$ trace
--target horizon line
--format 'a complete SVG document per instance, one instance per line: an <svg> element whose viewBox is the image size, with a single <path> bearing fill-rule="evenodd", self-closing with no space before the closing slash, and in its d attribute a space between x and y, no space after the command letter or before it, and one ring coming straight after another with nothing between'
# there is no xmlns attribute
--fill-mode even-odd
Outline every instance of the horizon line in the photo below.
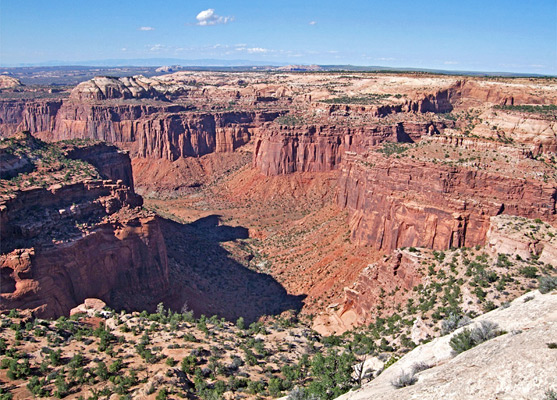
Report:
<svg viewBox="0 0 557 400"><path fill-rule="evenodd" d="M375 65L345 64L290 63L283 62L271 63L267 63L259 61L236 59L231 60L204 58L196 59L160 58L137 58L128 60L132 62L144 61L145 62L158 60L177 61L172 65L168 65L163 63L159 63L148 65L144 65L119 63L112 65L104 65L95 63L104 63L112 61L123 62L127 59L111 59L69 62L56 60L33 63L5 64L0 64L0 68L7 69L36 68L56 68L67 67L100 68L110 69L115 68L155 68L167 66L179 66L186 70L189 68L224 68L228 69L233 68L277 68L289 66L296 66L305 67L316 66L324 68L330 68L339 67L339 72L344 68L363 68L363 70L349 71L352 72L373 72L377 71L404 72L420 72L436 74L463 75L475 75L531 77L557 77L557 74L532 72L498 71L445 69L421 67L395 67ZM210 61L216 64L203 65L190 64L184 65L180 64L179 61L183 62ZM298 71L301 72L334 72L335 70L325 71ZM238 62L242 64L225 64L228 62ZM218 64L219 61L224 64Z"/></svg>

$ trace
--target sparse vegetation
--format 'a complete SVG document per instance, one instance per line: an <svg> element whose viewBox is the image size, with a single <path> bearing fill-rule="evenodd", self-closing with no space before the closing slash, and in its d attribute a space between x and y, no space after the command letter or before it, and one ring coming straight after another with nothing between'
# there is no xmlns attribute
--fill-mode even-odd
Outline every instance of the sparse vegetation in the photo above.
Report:
<svg viewBox="0 0 557 400"><path fill-rule="evenodd" d="M398 377L391 382L392 385L397 389L413 385L417 382L417 378L415 376L414 372L405 372L403 371Z"/></svg>
<svg viewBox="0 0 557 400"><path fill-rule="evenodd" d="M544 115L547 116L557 116L557 105L549 104L551 105L499 105L494 108L507 111L513 111Z"/></svg>
<svg viewBox="0 0 557 400"><path fill-rule="evenodd" d="M329 104L345 104L366 105L370 105L379 104L381 100L391 97L391 94L367 94L360 96L345 96L334 98L322 100L322 102Z"/></svg>
<svg viewBox="0 0 557 400"><path fill-rule="evenodd" d="M289 114L287 114L276 118L274 122L280 125L289 126L298 126L303 125L306 123L306 119L302 116L293 115Z"/></svg>
<svg viewBox="0 0 557 400"><path fill-rule="evenodd" d="M477 326L472 329L465 328L463 331L453 336L450 341L450 345L454 352L458 354L470 349L484 342L505 333L498 329L497 324L487 321L481 321Z"/></svg>
<svg viewBox="0 0 557 400"><path fill-rule="evenodd" d="M539 291L543 294L548 293L553 290L557 289L557 276L543 276L539 278Z"/></svg>
<svg viewBox="0 0 557 400"><path fill-rule="evenodd" d="M544 400L557 400L557 391L556 391L552 389L548 389L545 393L545 395Z"/></svg>
<svg viewBox="0 0 557 400"><path fill-rule="evenodd" d="M382 148L378 149L377 151L381 153L382 153L388 157L394 154L399 155L403 153L409 149L409 145L407 144L392 142L384 142Z"/></svg>

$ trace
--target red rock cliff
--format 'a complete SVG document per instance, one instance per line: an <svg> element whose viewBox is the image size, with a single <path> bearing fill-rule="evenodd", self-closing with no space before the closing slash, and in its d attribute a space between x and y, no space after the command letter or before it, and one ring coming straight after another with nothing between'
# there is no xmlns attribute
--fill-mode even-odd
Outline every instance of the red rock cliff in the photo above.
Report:
<svg viewBox="0 0 557 400"><path fill-rule="evenodd" d="M114 104L68 101L50 102L32 100L0 102L0 135L9 136L21 130L28 130L50 140L85 139L93 139L123 144L142 157L175 160L180 157L197 156L215 152L229 152L249 142L253 130L265 122L276 118L277 112L254 111L236 112L216 112L212 113L193 111L181 105Z"/></svg>
<svg viewBox="0 0 557 400"><path fill-rule="evenodd" d="M549 220L555 220L557 190L553 185L505 177L491 173L446 165L414 161L409 158L397 159L377 155L365 163L354 156L344 164L339 182L338 205L349 210L352 239L359 243L390 251L399 247L417 246L438 249L483 244L489 225L489 217L502 213Z"/></svg>
<svg viewBox="0 0 557 400"><path fill-rule="evenodd" d="M95 297L104 300L110 307L140 310L153 307L167 296L169 284L166 249L157 218L139 208L143 201L124 181L132 182L129 155L117 151L114 147L99 144L89 147L69 149L66 154L76 158L80 156L97 165L105 176L121 180L88 180L70 183L54 184L48 188L34 187L5 192L0 200L1 250L0 256L1 290L1 309L19 308L34 309L40 317L54 317L67 314L70 309L83 302L84 298Z"/></svg>
<svg viewBox="0 0 557 400"><path fill-rule="evenodd" d="M287 126L272 124L266 126L260 130L260 134L255 140L255 150L253 156L253 166L267 176L271 176L299 172L319 172L337 169L345 156L345 152L360 152L386 141L403 142L412 142L428 132L431 122L405 122L394 124L377 124L361 127L353 127L326 125ZM440 124L438 129L442 129L445 125Z"/></svg>
<svg viewBox="0 0 557 400"><path fill-rule="evenodd" d="M158 223L154 217L138 217L100 225L89 234L54 246L19 249L0 256L2 280L2 308L7 309L16 308L35 309L39 317L55 317L68 314L70 309L82 303L85 298L92 297L100 298L112 308L134 310L151 309L166 296L168 287L168 271L165 246Z"/></svg>

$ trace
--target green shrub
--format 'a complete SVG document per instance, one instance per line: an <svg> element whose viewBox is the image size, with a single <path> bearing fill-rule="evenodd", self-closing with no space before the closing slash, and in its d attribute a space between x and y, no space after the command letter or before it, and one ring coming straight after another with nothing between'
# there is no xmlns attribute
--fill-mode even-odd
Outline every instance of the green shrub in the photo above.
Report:
<svg viewBox="0 0 557 400"><path fill-rule="evenodd" d="M45 388L48 384L46 378L40 379L36 376L32 376L27 385L27 387L32 394L36 397L46 397L50 395L50 391Z"/></svg>
<svg viewBox="0 0 557 400"><path fill-rule="evenodd" d="M532 266L528 266L521 268L519 271L524 277L533 279L537 277L538 275L538 270L536 267Z"/></svg>
<svg viewBox="0 0 557 400"><path fill-rule="evenodd" d="M552 389L548 389L545 393L545 398L542 400L557 400L557 391L556 391Z"/></svg>
<svg viewBox="0 0 557 400"><path fill-rule="evenodd" d="M166 400L168 397L168 392L166 388L163 388L157 393L156 400Z"/></svg>
<svg viewBox="0 0 557 400"><path fill-rule="evenodd" d="M124 365L121 359L116 359L113 363L112 362L108 368L108 371L112 374L116 374L122 369Z"/></svg>
<svg viewBox="0 0 557 400"><path fill-rule="evenodd" d="M268 389L269 393L272 397L279 397L284 389L282 380L277 378L271 378L269 381Z"/></svg>
<svg viewBox="0 0 557 400"><path fill-rule="evenodd" d="M184 373L188 374L192 374L194 371L197 364L197 359L195 355L191 354L190 355L184 358L181 363L181 369Z"/></svg>
<svg viewBox="0 0 557 400"><path fill-rule="evenodd" d="M66 396L69 392L69 386L64 377L61 373L56 377L55 384L56 390L53 394L58 398L62 398Z"/></svg>
<svg viewBox="0 0 557 400"><path fill-rule="evenodd" d="M458 354L470 349L476 346L472 339L471 335L471 331L468 329L464 329L463 331L455 335L451 338L449 343L454 352Z"/></svg>
<svg viewBox="0 0 557 400"><path fill-rule="evenodd" d="M101 361L97 363L97 367L95 369L95 373L99 378L102 382L103 381L107 380L109 376L109 372L107 367L105 363Z"/></svg>
<svg viewBox="0 0 557 400"><path fill-rule="evenodd" d="M556 289L557 289L557 276L544 276L539 278L539 288L538 286L539 291L543 294L548 293Z"/></svg>
<svg viewBox="0 0 557 400"><path fill-rule="evenodd" d="M307 388L307 392L316 396L320 399L333 399L339 396L353 388L355 383L352 377L353 369L353 365L356 361L355 356L351 353L345 352L340 354L332 350L324 357L320 352L314 357L311 363L311 369L312 381Z"/></svg>
<svg viewBox="0 0 557 400"><path fill-rule="evenodd" d="M59 349L55 351L51 351L49 355L50 362L53 366L57 366L61 364L61 350Z"/></svg>
<svg viewBox="0 0 557 400"><path fill-rule="evenodd" d="M454 352L458 354L474 347L481 343L491 339L504 333L503 331L499 330L497 324L489 321L481 321L474 329L465 329L452 337L449 343Z"/></svg>

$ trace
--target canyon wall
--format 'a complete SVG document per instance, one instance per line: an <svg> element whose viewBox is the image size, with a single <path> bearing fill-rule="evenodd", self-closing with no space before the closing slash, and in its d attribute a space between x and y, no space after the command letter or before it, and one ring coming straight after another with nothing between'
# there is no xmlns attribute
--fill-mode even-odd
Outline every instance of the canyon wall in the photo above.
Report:
<svg viewBox="0 0 557 400"><path fill-rule="evenodd" d="M0 135L6 137L24 129L48 140L92 139L115 143L126 144L136 155L146 158L161 158L173 161L181 157L195 157L215 152L231 152L250 141L253 130L276 117L280 114L272 111L207 112L193 111L189 108L181 105L163 104L152 105L142 104L118 104L80 103L73 100L54 102L28 101L20 101L0 102Z"/></svg>
<svg viewBox="0 0 557 400"><path fill-rule="evenodd" d="M62 99L58 100L6 100L0 101L0 136L8 137L20 131L43 132L51 131L55 129L56 116L62 105Z"/></svg>
<svg viewBox="0 0 557 400"><path fill-rule="evenodd" d="M384 142L401 142L412 143L432 131L445 128L445 124L439 124L435 125L431 122L403 122L394 124L376 124L359 127L352 127L329 125L316 125L288 126L272 124L264 127L259 135L254 139L255 147L252 166L267 176L287 174L295 172L320 172L338 169L344 157L346 152L363 152Z"/></svg>
<svg viewBox="0 0 557 400"><path fill-rule="evenodd" d="M88 297L100 298L112 308L134 310L150 309L167 296L169 285L166 249L158 221L155 216L141 209L142 198L133 192L130 157L113 146L97 144L89 147L73 147L61 150L70 158L85 160L98 167L105 180L91 179L65 183L54 183L47 187L33 187L4 191L0 200L1 248L0 261L1 285L1 298L0 309L22 308L34 310L39 317L55 317L68 314L70 309L82 303Z"/></svg>
<svg viewBox="0 0 557 400"><path fill-rule="evenodd" d="M372 166L352 156L343 167L339 183L338 204L349 211L352 239L359 243L388 251L401 247L417 246L438 249L483 244L489 225L489 217L505 213L532 218L542 218L549 221L555 221L557 190L552 184L505 177L487 172L471 170L467 168L415 161L407 157L402 159L390 158L378 155L371 160Z"/></svg>
<svg viewBox="0 0 557 400"><path fill-rule="evenodd" d="M49 247L21 248L0 256L2 277L1 308L6 309L17 308L35 310L37 316L45 318L67 315L72 308L82 303L85 298L93 297L103 299L111 308L132 310L153 309L158 302L166 296L169 285L165 246L158 223L153 216L118 221L99 225L92 232L64 243Z"/></svg>

